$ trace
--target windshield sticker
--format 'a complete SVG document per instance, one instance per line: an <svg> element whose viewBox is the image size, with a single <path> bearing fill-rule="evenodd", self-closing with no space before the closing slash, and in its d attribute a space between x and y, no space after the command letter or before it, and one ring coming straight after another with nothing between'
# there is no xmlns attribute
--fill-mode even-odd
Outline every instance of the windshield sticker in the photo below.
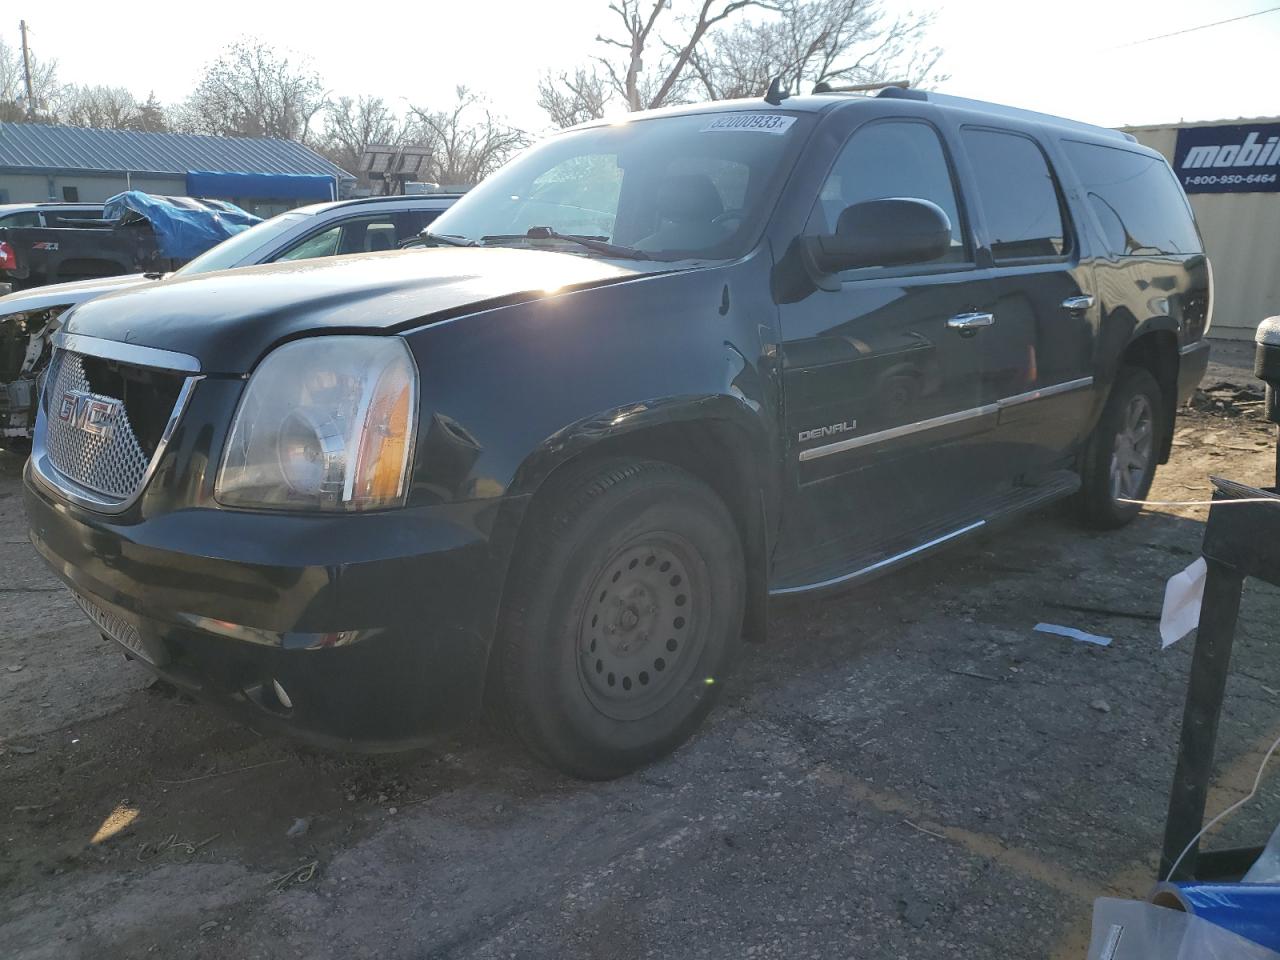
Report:
<svg viewBox="0 0 1280 960"><path fill-rule="evenodd" d="M784 134L795 121L796 117L777 114L731 114L719 116L703 127L701 132L724 131L752 131L778 135Z"/></svg>

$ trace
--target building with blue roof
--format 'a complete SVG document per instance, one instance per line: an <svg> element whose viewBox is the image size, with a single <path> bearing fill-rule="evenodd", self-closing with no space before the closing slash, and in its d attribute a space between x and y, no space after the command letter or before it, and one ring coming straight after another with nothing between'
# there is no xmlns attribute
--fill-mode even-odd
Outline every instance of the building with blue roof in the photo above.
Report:
<svg viewBox="0 0 1280 960"><path fill-rule="evenodd" d="M301 144L287 140L145 132L0 122L0 204L43 201L100 202L129 188L170 196L198 196L229 200L263 217L306 202L341 198L357 178Z"/></svg>

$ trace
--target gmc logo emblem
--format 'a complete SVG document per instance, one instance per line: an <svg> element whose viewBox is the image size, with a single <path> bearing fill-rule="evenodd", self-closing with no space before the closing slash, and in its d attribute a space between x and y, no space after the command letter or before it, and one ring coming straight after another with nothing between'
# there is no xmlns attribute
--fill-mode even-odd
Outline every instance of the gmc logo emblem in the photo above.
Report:
<svg viewBox="0 0 1280 960"><path fill-rule="evenodd" d="M120 401L78 390L68 390L61 396L56 414L58 419L95 436L109 438L113 432L116 416L121 406Z"/></svg>

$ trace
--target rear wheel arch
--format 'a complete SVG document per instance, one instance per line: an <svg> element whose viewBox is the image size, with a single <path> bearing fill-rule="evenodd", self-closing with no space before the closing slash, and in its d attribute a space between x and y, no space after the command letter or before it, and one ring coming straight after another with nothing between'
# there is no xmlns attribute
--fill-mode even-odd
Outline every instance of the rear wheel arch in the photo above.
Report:
<svg viewBox="0 0 1280 960"><path fill-rule="evenodd" d="M1171 453L1174 424L1176 413L1179 358L1176 328L1152 322L1127 344L1119 360L1119 369L1129 366L1148 370L1160 388L1162 405L1161 414L1162 431L1158 441L1157 459L1159 463L1167 462Z"/></svg>

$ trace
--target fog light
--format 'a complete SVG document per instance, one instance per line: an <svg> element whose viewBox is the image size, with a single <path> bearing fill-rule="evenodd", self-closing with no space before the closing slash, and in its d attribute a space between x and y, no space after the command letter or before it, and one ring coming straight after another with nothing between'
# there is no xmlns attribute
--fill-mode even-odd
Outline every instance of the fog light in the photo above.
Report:
<svg viewBox="0 0 1280 960"><path fill-rule="evenodd" d="M281 705L287 710L291 710L293 707L292 701L283 687L278 680L273 679L272 684L274 692Z"/></svg>

